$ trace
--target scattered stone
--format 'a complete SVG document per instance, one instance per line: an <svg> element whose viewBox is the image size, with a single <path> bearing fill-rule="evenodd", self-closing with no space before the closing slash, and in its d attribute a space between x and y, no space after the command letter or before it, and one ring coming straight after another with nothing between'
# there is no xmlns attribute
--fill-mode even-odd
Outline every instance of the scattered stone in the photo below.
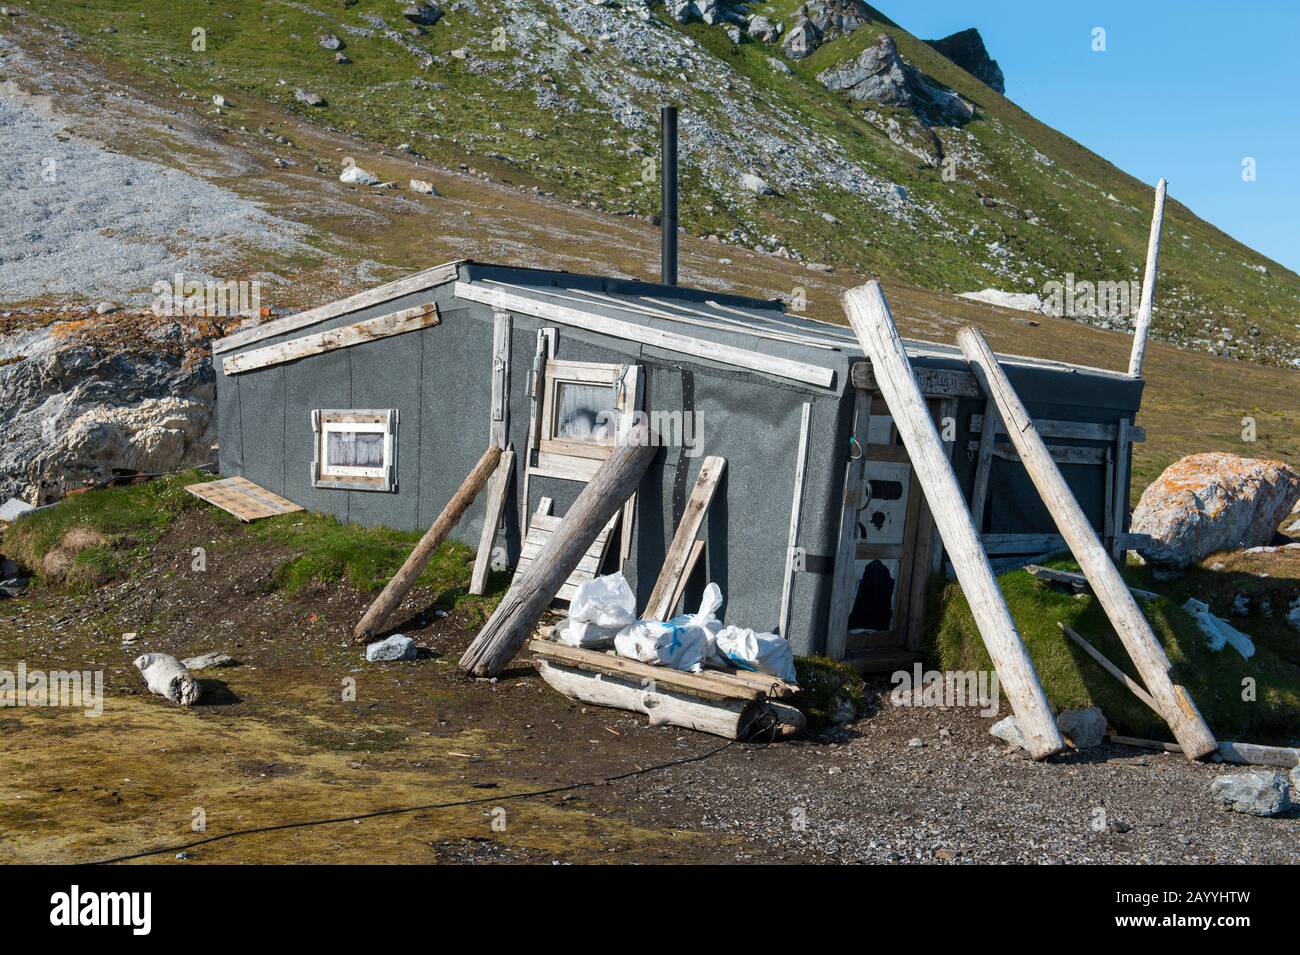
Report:
<svg viewBox="0 0 1300 955"><path fill-rule="evenodd" d="M335 51L341 50L344 46L343 41L337 36L333 34L325 34L319 38L319 45L326 50Z"/></svg>
<svg viewBox="0 0 1300 955"><path fill-rule="evenodd" d="M805 266L808 270L817 272L828 273L834 273L834 267L828 264L812 262L808 262Z"/></svg>
<svg viewBox="0 0 1300 955"><path fill-rule="evenodd" d="M1300 471L1281 461L1244 458L1226 452L1188 455L1166 469L1143 493L1131 521L1132 533L1150 536L1151 542L1137 548L1148 561L1182 567L1198 562L1216 551L1241 549L1268 544L1276 530L1300 498Z"/></svg>
<svg viewBox="0 0 1300 955"><path fill-rule="evenodd" d="M990 734L1013 746L1023 749L1027 749L1023 735L1017 719L1014 715L1010 715L992 725L989 730Z"/></svg>
<svg viewBox="0 0 1300 955"><path fill-rule="evenodd" d="M134 664L144 677L151 692L183 706L190 706L197 702L201 694L201 686L183 665L173 656L163 653L150 653L142 655L134 660Z"/></svg>
<svg viewBox="0 0 1300 955"><path fill-rule="evenodd" d="M747 32L749 36L762 42L769 43L775 42L779 35L777 27L768 17L760 15L754 15L749 18L747 26Z"/></svg>
<svg viewBox="0 0 1300 955"><path fill-rule="evenodd" d="M753 194L761 196L773 195L774 191L768 183L762 178L752 173L746 173L741 175L739 182L741 188Z"/></svg>
<svg viewBox="0 0 1300 955"><path fill-rule="evenodd" d="M302 89L297 87L294 92L295 99L299 102L312 107L323 107L327 105L326 100L316 92Z"/></svg>
<svg viewBox="0 0 1300 955"><path fill-rule="evenodd" d="M840 220L832 214L827 212L822 212L818 214L829 224L836 225L840 224Z"/></svg>
<svg viewBox="0 0 1300 955"><path fill-rule="evenodd" d="M21 12L19 8L12 6L0 6L0 15L12 17L19 17Z"/></svg>
<svg viewBox="0 0 1300 955"><path fill-rule="evenodd" d="M11 522L15 520L23 514L35 510L34 506L16 497L11 497L2 504L0 504L0 521L7 522Z"/></svg>
<svg viewBox="0 0 1300 955"><path fill-rule="evenodd" d="M409 182L409 187L412 191L423 195L434 196L439 196L440 194L431 182L412 178Z"/></svg>
<svg viewBox="0 0 1300 955"><path fill-rule="evenodd" d="M225 108L230 105L228 100L222 94L215 94L212 98L212 104L216 107L221 108Z"/></svg>
<svg viewBox="0 0 1300 955"><path fill-rule="evenodd" d="M732 44L738 46L742 41L742 34L738 26L733 24L729 24L725 27L725 31Z"/></svg>
<svg viewBox="0 0 1300 955"><path fill-rule="evenodd" d="M356 165L348 165L339 176L339 181L348 184L371 186L379 184L379 177Z"/></svg>
<svg viewBox="0 0 1300 955"><path fill-rule="evenodd" d="M108 315L116 312L120 309L116 304L105 301L98 304L95 309L96 315Z"/></svg>
<svg viewBox="0 0 1300 955"><path fill-rule="evenodd" d="M782 48L787 55L796 60L805 58L812 54L820 45L822 41L822 36L821 32L812 21L801 15L786 35L782 43Z"/></svg>
<svg viewBox="0 0 1300 955"><path fill-rule="evenodd" d="M435 4L427 2L419 2L406 5L403 11L404 18L413 24L431 26L437 23L443 16L442 10Z"/></svg>
<svg viewBox="0 0 1300 955"><path fill-rule="evenodd" d="M925 741L918 737L912 737L907 743L908 748L922 748L926 746Z"/></svg>
<svg viewBox="0 0 1300 955"><path fill-rule="evenodd" d="M1081 709L1066 709L1057 716L1057 725L1060 730L1074 745L1077 750L1090 749L1100 745L1104 740L1108 723L1102 711L1096 707Z"/></svg>
<svg viewBox="0 0 1300 955"><path fill-rule="evenodd" d="M346 54L342 52L335 53L334 59L336 64L345 65L349 64L352 62Z"/></svg>
<svg viewBox="0 0 1300 955"><path fill-rule="evenodd" d="M1250 771L1219 776L1212 781L1210 789L1212 798L1236 812L1267 817L1280 815L1290 807L1288 780L1279 772L1263 770Z"/></svg>
<svg viewBox="0 0 1300 955"><path fill-rule="evenodd" d="M218 651L214 651L180 661L182 665L190 671L197 671L235 666L237 661L226 653Z"/></svg>
<svg viewBox="0 0 1300 955"><path fill-rule="evenodd" d="M853 702L844 695L839 695L834 698L829 720L836 725L841 725L851 722L857 715L856 708Z"/></svg>
<svg viewBox="0 0 1300 955"><path fill-rule="evenodd" d="M416 659L417 655L416 645L414 640L402 634L394 634L384 640L368 645L365 652L365 659L369 662L380 662Z"/></svg>
<svg viewBox="0 0 1300 955"><path fill-rule="evenodd" d="M122 634L122 645L127 646L133 644L138 640L138 632L131 631L133 632L126 632Z"/></svg>
<svg viewBox="0 0 1300 955"><path fill-rule="evenodd" d="M15 576L0 580L0 597L13 598L21 597L27 588L28 582L26 579Z"/></svg>
<svg viewBox="0 0 1300 955"><path fill-rule="evenodd" d="M1107 827L1110 831L1121 834L1131 831L1131 825L1116 817L1108 817L1107 822Z"/></svg>
<svg viewBox="0 0 1300 955"><path fill-rule="evenodd" d="M769 57L768 62L772 69L780 73L787 75L793 75L793 70L782 60L773 57Z"/></svg>
<svg viewBox="0 0 1300 955"><path fill-rule="evenodd" d="M1235 616L1246 617L1250 616L1251 599L1248 595L1242 594L1234 595L1232 612Z"/></svg>

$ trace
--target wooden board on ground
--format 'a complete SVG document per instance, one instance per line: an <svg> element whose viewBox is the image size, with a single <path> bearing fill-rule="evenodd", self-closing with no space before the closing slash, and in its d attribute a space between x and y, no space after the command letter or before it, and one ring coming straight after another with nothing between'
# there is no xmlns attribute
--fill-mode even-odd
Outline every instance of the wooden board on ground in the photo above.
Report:
<svg viewBox="0 0 1300 955"><path fill-rule="evenodd" d="M1217 744L1217 754L1223 762L1241 765L1262 765L1288 768L1300 765L1300 748L1268 746L1256 744L1222 741ZM1111 734L1106 737L1112 743L1146 749L1152 749L1181 754L1183 749L1178 744Z"/></svg>
<svg viewBox="0 0 1300 955"><path fill-rule="evenodd" d="M553 500L548 497L543 497L536 512L532 516L516 567L516 577L524 573L543 550L556 528L560 526L562 519L551 515ZM597 576L604 561L611 535L620 515L620 510L603 528L589 547L576 568L561 587L555 597L565 600L572 600L579 585Z"/></svg>
<svg viewBox="0 0 1300 955"><path fill-rule="evenodd" d="M215 481L186 486L186 490L195 496L227 512L245 522L251 522L262 518L305 510L303 507L265 489L242 477L234 477Z"/></svg>
<svg viewBox="0 0 1300 955"><path fill-rule="evenodd" d="M798 688L770 675L746 671L706 669L698 674L647 664L596 650L570 647L535 638L527 647L534 655L534 664L544 681L572 700L647 714L652 725L671 724L730 738L746 736L769 706L768 699L792 696Z"/></svg>

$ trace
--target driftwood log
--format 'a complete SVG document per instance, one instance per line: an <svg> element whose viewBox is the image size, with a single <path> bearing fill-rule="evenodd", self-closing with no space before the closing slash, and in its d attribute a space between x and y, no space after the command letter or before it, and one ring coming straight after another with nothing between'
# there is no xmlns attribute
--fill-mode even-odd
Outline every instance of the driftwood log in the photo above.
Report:
<svg viewBox="0 0 1300 955"><path fill-rule="evenodd" d="M1186 690L1172 683L1169 674L1171 664L1129 589L1079 505L1026 410L981 332L967 325L956 338L982 387L996 402L1003 421L1030 478L1138 670L1153 700L1189 759L1199 759L1217 750L1217 743ZM1123 487L1116 487L1116 494L1126 493Z"/></svg>
<svg viewBox="0 0 1300 955"><path fill-rule="evenodd" d="M1141 377L1151 322L1158 270L1159 250L1167 186L1163 177L1159 182L1156 191L1139 310L1135 330L1128 371L1130 377Z"/></svg>
<svg viewBox="0 0 1300 955"><path fill-rule="evenodd" d="M925 400L918 385L879 283L873 281L844 293L843 307L872 365L876 383L891 412L979 630L1021 728L1031 755L1038 760L1061 751L1065 745L1035 670L1008 609Z"/></svg>
<svg viewBox="0 0 1300 955"><path fill-rule="evenodd" d="M358 642L366 642L378 632L387 618L403 600L438 546L455 526L494 472L502 455L502 449L494 445L488 448L399 570L354 628L354 639Z"/></svg>
<svg viewBox="0 0 1300 955"><path fill-rule="evenodd" d="M493 676L500 672L531 635L534 625L582 559L595 538L636 489L659 447L649 429L641 425L628 432L626 439L614 449L576 499L540 553L522 574L517 574L511 588L460 660L460 668L477 676Z"/></svg>

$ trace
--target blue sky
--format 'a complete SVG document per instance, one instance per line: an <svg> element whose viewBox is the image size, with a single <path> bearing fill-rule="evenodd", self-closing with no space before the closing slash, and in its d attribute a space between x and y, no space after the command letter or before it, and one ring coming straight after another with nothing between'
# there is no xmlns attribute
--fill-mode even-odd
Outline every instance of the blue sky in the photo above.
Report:
<svg viewBox="0 0 1300 955"><path fill-rule="evenodd" d="M978 4L949 0L877 1L877 8L916 36L931 40L974 25L1005 74L1008 97L1034 115L1143 181L1153 184L1164 175L1171 195L1222 230L1294 271L1300 271L1300 20L1298 0L1245 0L1237 3L1163 0L1089 0L990 0ZM1095 26L1106 29L1106 52L1091 50ZM1242 181L1242 160L1255 158L1256 181Z"/></svg>

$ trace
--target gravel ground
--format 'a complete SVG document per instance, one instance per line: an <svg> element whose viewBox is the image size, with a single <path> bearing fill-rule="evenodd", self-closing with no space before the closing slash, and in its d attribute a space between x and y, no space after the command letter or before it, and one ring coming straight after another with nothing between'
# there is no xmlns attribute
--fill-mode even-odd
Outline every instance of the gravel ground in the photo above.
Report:
<svg viewBox="0 0 1300 955"><path fill-rule="evenodd" d="M708 761L640 779L629 799L661 809L686 809L683 822L740 838L777 856L817 857L843 862L1100 863L1300 863L1300 814L1268 820L1218 809L1208 795L1213 777L1246 768L1189 763L1181 756L1110 745L1036 764L987 734L991 721L966 710L896 708L884 698L883 706L867 718L815 740L769 746L733 748Z"/></svg>
<svg viewBox="0 0 1300 955"><path fill-rule="evenodd" d="M17 302L53 295L81 296L144 305L152 301L151 286L182 271L189 280L232 279L214 274L225 260L254 251L292 251L305 229L271 214L232 192L174 168L110 152L98 144L73 137L43 99L23 96L11 82L0 86L0 197L6 215L0 216L0 302ZM22 55L10 44L0 41L6 65Z"/></svg>

